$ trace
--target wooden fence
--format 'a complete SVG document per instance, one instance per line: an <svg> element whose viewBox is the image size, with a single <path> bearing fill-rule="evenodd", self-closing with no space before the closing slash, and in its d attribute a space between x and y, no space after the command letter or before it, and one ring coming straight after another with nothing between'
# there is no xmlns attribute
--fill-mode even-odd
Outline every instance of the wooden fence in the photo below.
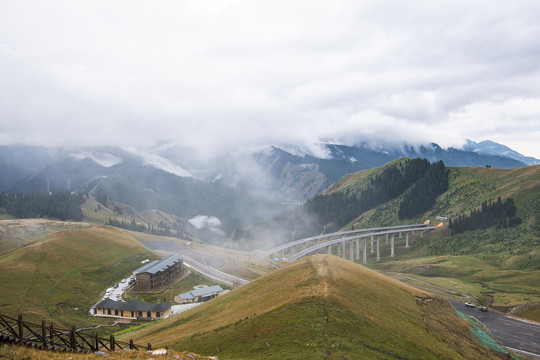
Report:
<svg viewBox="0 0 540 360"><path fill-rule="evenodd" d="M42 320L41 325L29 323L23 320L21 315L16 319L0 314L0 342L5 342L23 345L45 350L78 352L113 351L125 349L138 350L151 350L151 344L149 343L145 346L134 344L132 339L128 343L119 341L112 335L108 338L99 337L97 333L86 334L80 330L76 330L74 325L71 329L65 329L55 328L52 322L48 326L45 320Z"/></svg>

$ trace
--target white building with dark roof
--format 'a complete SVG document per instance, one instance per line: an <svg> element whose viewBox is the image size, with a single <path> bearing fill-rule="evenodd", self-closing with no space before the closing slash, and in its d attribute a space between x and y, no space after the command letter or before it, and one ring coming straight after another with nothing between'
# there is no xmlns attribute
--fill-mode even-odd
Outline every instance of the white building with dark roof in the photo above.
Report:
<svg viewBox="0 0 540 360"><path fill-rule="evenodd" d="M202 288L198 288L182 294L180 294L174 297L174 301L178 303L186 303L201 302L209 300L214 298L218 296L224 292L220 285L216 285Z"/></svg>
<svg viewBox="0 0 540 360"><path fill-rule="evenodd" d="M173 254L161 260L151 262L139 268L133 272L136 277L136 290L152 290L157 289L166 285L180 275L183 269L183 257L177 254Z"/></svg>
<svg viewBox="0 0 540 360"><path fill-rule="evenodd" d="M116 318L133 319L140 319L151 320L169 317L172 311L171 304L167 302L162 302L158 304L152 303L146 303L136 300L132 300L128 302L116 301L109 299L105 299L92 307L94 317L95 316L112 317Z"/></svg>

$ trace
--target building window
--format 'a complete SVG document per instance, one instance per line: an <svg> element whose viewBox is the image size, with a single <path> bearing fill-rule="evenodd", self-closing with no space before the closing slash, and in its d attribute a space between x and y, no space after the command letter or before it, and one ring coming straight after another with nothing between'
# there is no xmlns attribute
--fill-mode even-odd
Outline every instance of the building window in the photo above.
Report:
<svg viewBox="0 0 540 360"><path fill-rule="evenodd" d="M107 314L110 315L111 315L111 309L107 309Z"/></svg>
<svg viewBox="0 0 540 360"><path fill-rule="evenodd" d="M151 313L149 310L147 313L147 317L150 318L151 318Z"/></svg>
<svg viewBox="0 0 540 360"><path fill-rule="evenodd" d="M142 317L143 316L142 311L139 311L139 317Z"/></svg>
<svg viewBox="0 0 540 360"><path fill-rule="evenodd" d="M131 311L131 317L134 317L134 313L135 312Z"/></svg>
<svg viewBox="0 0 540 360"><path fill-rule="evenodd" d="M121 315L123 318L124 315L123 310L121 310Z"/></svg>
<svg viewBox="0 0 540 360"><path fill-rule="evenodd" d="M156 312L156 317L160 318L158 317L160 317L160 312Z"/></svg>
<svg viewBox="0 0 540 360"><path fill-rule="evenodd" d="M119 310L115 309L115 315L118 315L118 311Z"/></svg>

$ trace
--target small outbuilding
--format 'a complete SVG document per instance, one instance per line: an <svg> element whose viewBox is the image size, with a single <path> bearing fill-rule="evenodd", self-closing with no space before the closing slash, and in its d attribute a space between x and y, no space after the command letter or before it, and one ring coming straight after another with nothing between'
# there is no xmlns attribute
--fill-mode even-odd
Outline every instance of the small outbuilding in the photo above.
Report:
<svg viewBox="0 0 540 360"><path fill-rule="evenodd" d="M183 303L181 304L187 303L202 302L207 301L216 297L225 292L219 285L214 285L216 286L211 286L207 287L194 289L188 292L178 295L174 297L174 301L178 303Z"/></svg>

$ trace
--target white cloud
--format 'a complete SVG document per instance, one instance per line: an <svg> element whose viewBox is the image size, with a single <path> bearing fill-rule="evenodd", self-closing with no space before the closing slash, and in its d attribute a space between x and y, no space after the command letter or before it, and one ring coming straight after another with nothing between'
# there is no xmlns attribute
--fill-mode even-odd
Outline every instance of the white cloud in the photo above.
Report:
<svg viewBox="0 0 540 360"><path fill-rule="evenodd" d="M217 217L211 216L198 215L188 221L198 229L206 228L211 230L220 234L224 234L220 227L221 227L221 222Z"/></svg>
<svg viewBox="0 0 540 360"><path fill-rule="evenodd" d="M540 22L540 3L530 0L515 4L504 1L401 2L389 1L289 1L255 2L241 0L209 1L162 1L152 4L142 1L110 1L76 2L61 0L54 2L29 1L9 2L0 6L0 143L65 144L143 146L163 140L196 147L210 154L245 146L287 143L311 149L316 141L353 141L365 136L375 144L407 138L415 142L435 142L445 145L458 144L468 137L522 145L515 150L539 157L538 139L540 110L529 104L540 97Z"/></svg>

